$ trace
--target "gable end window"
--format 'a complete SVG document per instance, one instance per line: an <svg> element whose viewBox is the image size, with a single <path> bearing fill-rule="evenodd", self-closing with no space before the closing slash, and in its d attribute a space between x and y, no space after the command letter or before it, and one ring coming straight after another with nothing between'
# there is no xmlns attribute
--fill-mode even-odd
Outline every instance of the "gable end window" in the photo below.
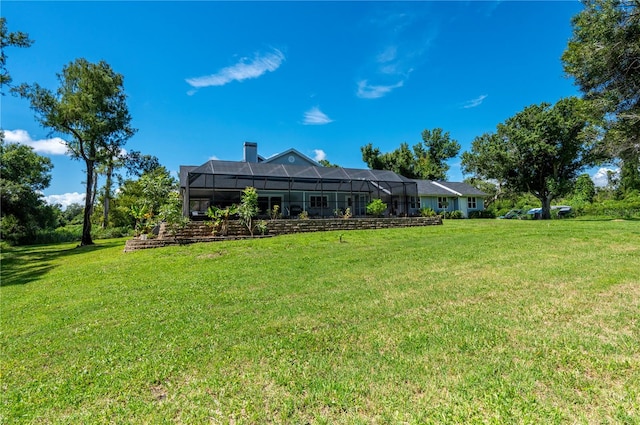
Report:
<svg viewBox="0 0 640 425"><path fill-rule="evenodd" d="M476 199L475 197L469 197L468 200L468 209L475 209L477 208L477 204Z"/></svg>

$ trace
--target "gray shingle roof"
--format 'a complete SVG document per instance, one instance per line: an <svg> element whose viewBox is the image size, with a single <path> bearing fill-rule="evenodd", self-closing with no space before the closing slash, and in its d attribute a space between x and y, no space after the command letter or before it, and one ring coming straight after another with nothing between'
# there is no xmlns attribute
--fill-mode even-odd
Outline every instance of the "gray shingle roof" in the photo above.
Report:
<svg viewBox="0 0 640 425"><path fill-rule="evenodd" d="M187 176L189 176L189 187L194 188L218 188L237 189L252 185L259 189L285 190L289 189L306 190L321 190L381 192L385 193L416 195L417 186L414 181L390 171L334 167L306 166L284 164L262 163L251 163L236 161L226 161L212 160L198 167L180 167L180 181L181 187L187 187Z"/></svg>
<svg viewBox="0 0 640 425"><path fill-rule="evenodd" d="M269 185L276 189L289 187L277 182L291 179L300 180L335 182L371 182L386 183L382 186L390 187L403 187L408 190L407 195L413 194L417 187L417 195L428 196L487 196L487 194L468 184L459 182L438 182L427 180L408 179L391 171L334 167L306 166L283 164L263 163L252 163L237 161L229 161L211 160L200 166L180 166L180 187L186 187L187 175L191 172L192 179L190 186L210 187L206 182L203 186L197 182L205 182L201 178L195 179L195 175L202 175L224 176L237 179L235 184L247 184L251 179L274 180ZM217 180L221 185L223 180ZM339 188L343 188L342 183Z"/></svg>
<svg viewBox="0 0 640 425"><path fill-rule="evenodd" d="M358 169L335 167L304 166L283 164L261 163L251 163L236 161L227 161L211 160L201 166L190 169L184 172L217 175L228 175L252 177L273 177L310 179L379 181L405 183L410 183L413 181L402 177L391 171L381 170Z"/></svg>
<svg viewBox="0 0 640 425"><path fill-rule="evenodd" d="M487 194L468 184L460 182L444 182L442 181L436 182L428 180L413 180L417 183L418 189L418 194L422 196L450 196L454 195L461 196L487 196Z"/></svg>

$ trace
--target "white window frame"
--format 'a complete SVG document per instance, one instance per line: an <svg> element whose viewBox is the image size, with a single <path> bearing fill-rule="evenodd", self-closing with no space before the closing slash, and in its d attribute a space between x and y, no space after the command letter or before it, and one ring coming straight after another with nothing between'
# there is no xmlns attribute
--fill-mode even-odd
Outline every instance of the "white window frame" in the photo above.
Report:
<svg viewBox="0 0 640 425"><path fill-rule="evenodd" d="M468 209L477 209L477 201L476 197L468 197L467 201L467 205Z"/></svg>
<svg viewBox="0 0 640 425"><path fill-rule="evenodd" d="M438 197L437 200L438 205L438 209L442 210L448 208L448 199L445 197Z"/></svg>

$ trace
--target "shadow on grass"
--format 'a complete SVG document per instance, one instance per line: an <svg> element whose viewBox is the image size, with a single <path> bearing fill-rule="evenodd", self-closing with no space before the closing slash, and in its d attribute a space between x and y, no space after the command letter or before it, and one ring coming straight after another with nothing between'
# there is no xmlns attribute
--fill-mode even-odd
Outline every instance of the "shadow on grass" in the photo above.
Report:
<svg viewBox="0 0 640 425"><path fill-rule="evenodd" d="M94 245L70 248L60 248L60 245L44 245L40 246L36 245L25 247L12 248L2 253L2 263L0 273L0 286L23 285L36 281L54 268L57 261L72 256L91 253L107 248L111 248L123 245L121 241L113 240L115 241L100 241Z"/></svg>

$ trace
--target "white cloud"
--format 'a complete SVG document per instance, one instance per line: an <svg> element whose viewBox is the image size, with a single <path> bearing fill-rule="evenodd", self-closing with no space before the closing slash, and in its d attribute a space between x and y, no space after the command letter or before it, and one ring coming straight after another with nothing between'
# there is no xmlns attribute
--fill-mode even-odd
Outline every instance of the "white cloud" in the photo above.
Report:
<svg viewBox="0 0 640 425"><path fill-rule="evenodd" d="M272 72L279 68L285 58L284 54L280 50L274 49L273 51L265 54L256 53L253 58L243 58L236 64L222 69L216 73L211 75L185 79L186 82L194 88L199 88L213 86L221 86L234 81L241 81L259 77L267 72ZM191 90L187 93L192 96L195 92Z"/></svg>
<svg viewBox="0 0 640 425"><path fill-rule="evenodd" d="M319 149L314 149L314 160L317 161L321 161L326 159L326 154L323 150Z"/></svg>
<svg viewBox="0 0 640 425"><path fill-rule="evenodd" d="M216 161L220 159L216 156L214 155L212 156L211 156L207 159L210 160L216 160Z"/></svg>
<svg viewBox="0 0 640 425"><path fill-rule="evenodd" d="M325 125L334 121L325 114L317 107L313 107L304 114L304 118L303 125Z"/></svg>
<svg viewBox="0 0 640 425"><path fill-rule="evenodd" d="M602 167L604 168L599 168L595 174L591 176L591 177L596 187L606 187L609 182L608 174L612 172L616 178L619 174L621 169L617 168L606 168Z"/></svg>
<svg viewBox="0 0 640 425"><path fill-rule="evenodd" d="M462 107L463 108L467 109L476 107L482 104L484 100L489 96L487 95L482 95L478 97L465 102Z"/></svg>
<svg viewBox="0 0 640 425"><path fill-rule="evenodd" d="M370 85L367 80L363 80L358 83L358 87L357 96L361 98L368 99L373 99L382 97L391 92L391 91L404 85L404 81L399 81L398 83L390 85Z"/></svg>
<svg viewBox="0 0 640 425"><path fill-rule="evenodd" d="M46 202L51 205L56 204L60 204L63 209L74 203L78 203L84 206L85 195L77 192L68 193L57 195L50 195L45 197Z"/></svg>
<svg viewBox="0 0 640 425"><path fill-rule="evenodd" d="M17 130L5 130L5 140L9 143L18 143L32 147L36 153L42 154L59 155L65 155L68 151L63 139L56 137L57 138L33 140L27 131L19 129Z"/></svg>

